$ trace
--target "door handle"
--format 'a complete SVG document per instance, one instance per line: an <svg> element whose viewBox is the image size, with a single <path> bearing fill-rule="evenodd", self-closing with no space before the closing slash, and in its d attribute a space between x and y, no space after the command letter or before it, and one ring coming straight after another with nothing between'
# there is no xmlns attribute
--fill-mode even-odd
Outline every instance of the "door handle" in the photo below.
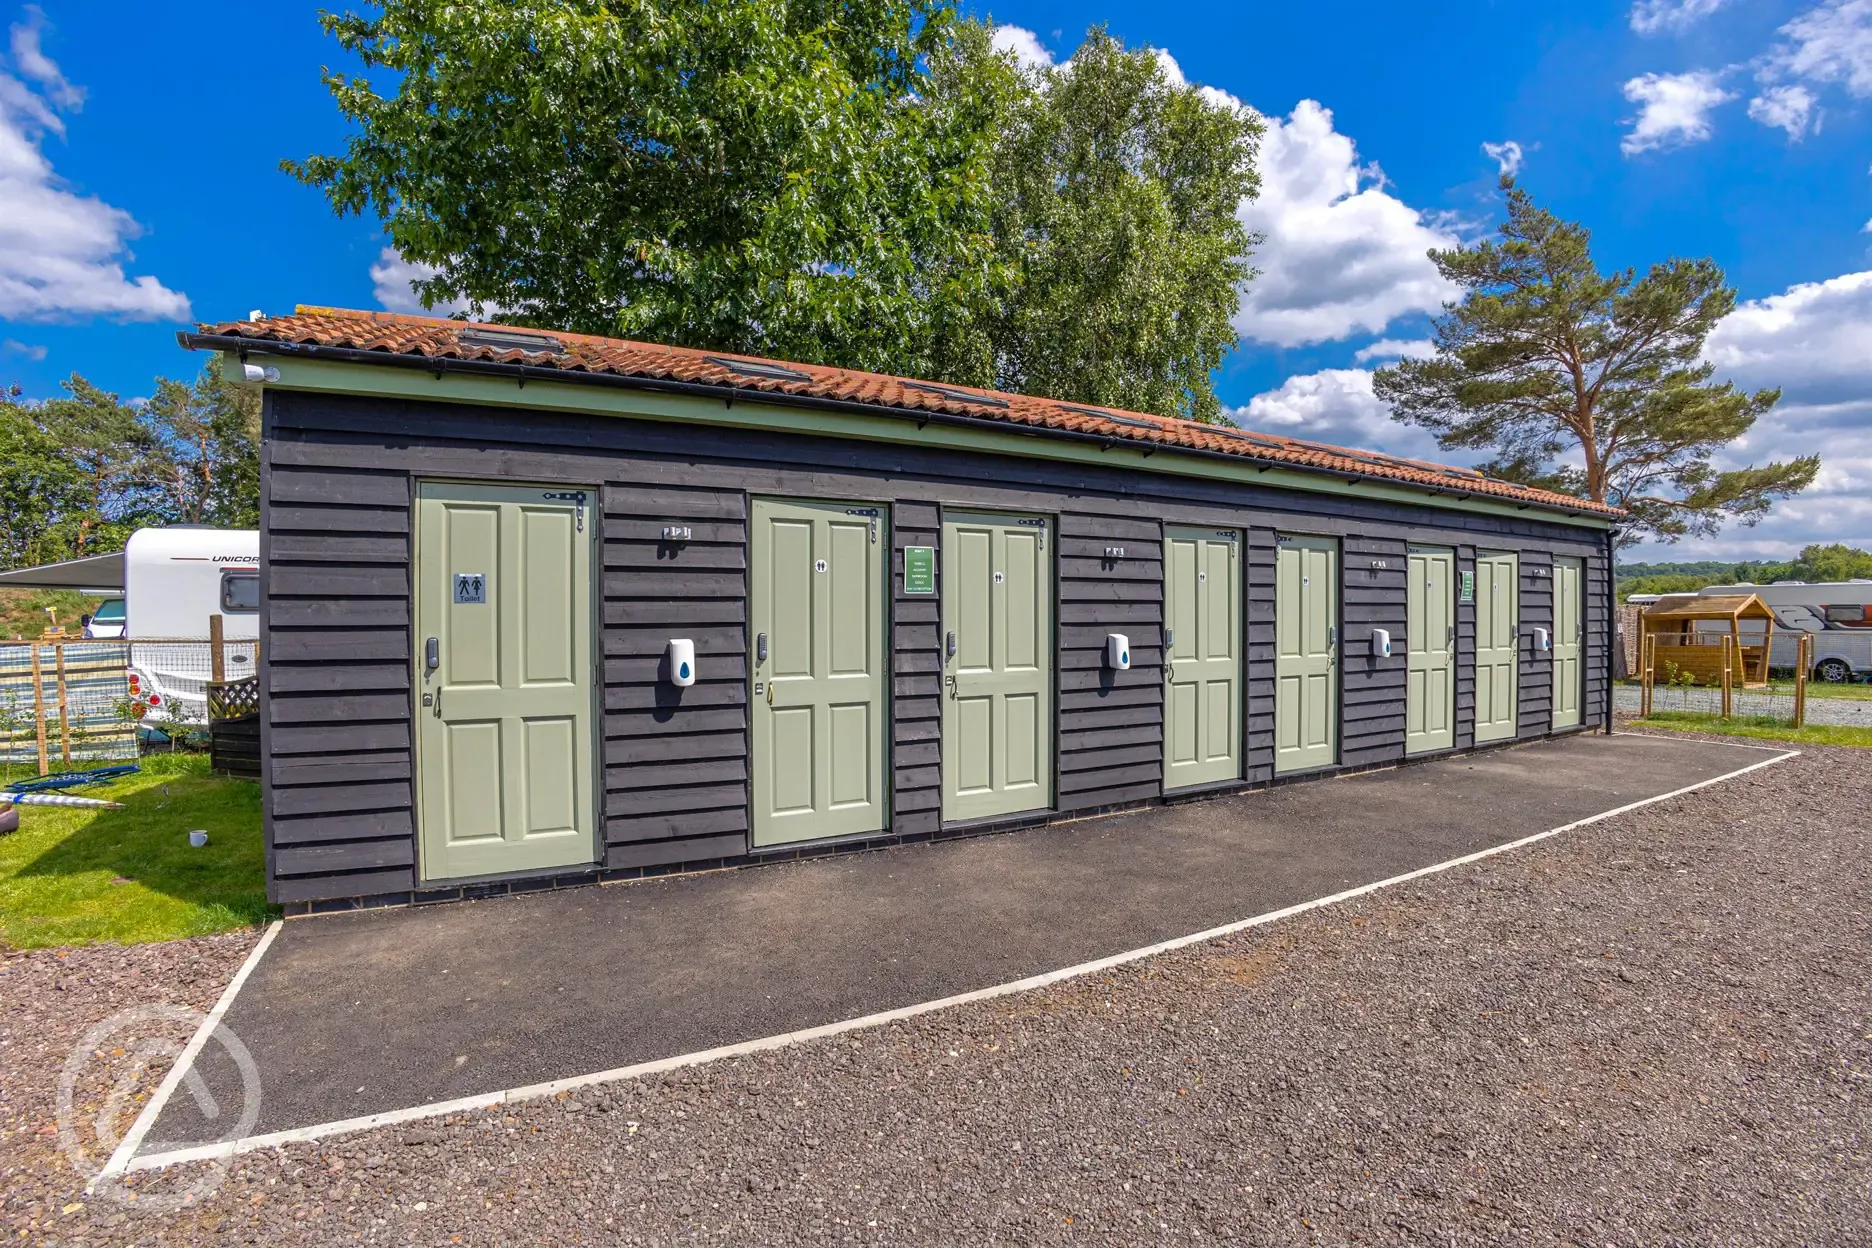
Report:
<svg viewBox="0 0 1872 1248"><path fill-rule="evenodd" d="M957 679L955 675L950 675L945 678L951 700L959 700L959 691Z"/></svg>
<svg viewBox="0 0 1872 1248"><path fill-rule="evenodd" d="M1328 648L1336 647L1337 641L1337 625L1329 625L1328 630Z"/></svg>
<svg viewBox="0 0 1872 1248"><path fill-rule="evenodd" d="M774 703L774 682L770 680L766 682L765 698L767 703L771 708Z"/></svg>
<svg viewBox="0 0 1872 1248"><path fill-rule="evenodd" d="M433 716L439 719L442 717L442 701L443 691L438 688L433 695Z"/></svg>

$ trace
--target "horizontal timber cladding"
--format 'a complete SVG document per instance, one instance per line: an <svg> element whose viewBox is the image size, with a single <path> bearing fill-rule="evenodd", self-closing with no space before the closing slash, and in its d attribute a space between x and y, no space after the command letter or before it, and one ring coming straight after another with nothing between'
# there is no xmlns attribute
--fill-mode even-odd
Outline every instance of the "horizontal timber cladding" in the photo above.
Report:
<svg viewBox="0 0 1872 1248"><path fill-rule="evenodd" d="M747 496L738 488L647 487L611 481L601 490L603 567L602 618L604 759L603 866L611 868L734 856L744 852L748 818ZM683 689L669 683L664 672L666 646L672 638L687 638L696 644L696 683ZM683 540L665 540L665 528L688 529Z"/></svg>
<svg viewBox="0 0 1872 1248"><path fill-rule="evenodd" d="M894 506L891 581L893 587L891 648L893 677L892 720L892 833L902 836L935 833L941 825L941 789L942 643L940 617L942 562L940 555L941 524L938 507L929 502L899 502ZM908 594L904 575L905 551L909 547L928 547L937 551L931 594Z"/></svg>
<svg viewBox="0 0 1872 1248"><path fill-rule="evenodd" d="M1613 640L1611 634L1612 625L1608 601L1608 566L1602 551L1586 558L1582 579L1583 607L1585 638L1582 655L1585 671L1582 704L1582 723L1587 726L1603 723L1606 713Z"/></svg>
<svg viewBox="0 0 1872 1248"><path fill-rule="evenodd" d="M1516 739L1546 735L1552 728L1552 653L1535 648L1535 629L1540 628L1551 632L1553 621L1553 589L1551 556L1545 551L1523 547L1519 552L1518 565L1519 610Z"/></svg>
<svg viewBox="0 0 1872 1248"><path fill-rule="evenodd" d="M1057 540L1058 596L1058 809L1088 809L1158 797L1162 791L1163 675L1163 564L1161 523L1157 520L1069 511L1059 514ZM1111 670L1105 662L1106 636L1123 633L1130 642L1131 667L1124 671Z"/></svg>
<svg viewBox="0 0 1872 1248"><path fill-rule="evenodd" d="M883 503L891 505L892 835L917 836L941 831L941 550L935 595L905 593L904 550L939 546L941 506L1047 514L1058 576L1057 810L1068 814L1162 795L1162 524L1239 528L1244 533L1245 781L1269 782L1273 763L1275 533L1335 535L1344 541L1343 761L1349 767L1402 758L1405 543L1455 546L1461 570L1473 571L1476 547L1521 551L1524 571L1561 553L1586 559L1587 722L1596 722L1605 700L1604 534L1542 519L1443 511L1378 500L1304 493L1092 467L783 434L726 431L611 418L274 391L266 395L263 482L263 739L271 896L284 903L405 893L416 890L412 747L411 504L416 479L515 480L597 490L601 577L603 839L594 867L626 871L745 857L749 822L747 514L750 495ZM1473 606L1458 606L1458 746L1473 738ZM698 680L681 691L661 679L664 647L673 636L695 641ZM1108 672L1102 657L1107 633L1129 635L1131 670ZM1369 660L1371 629L1391 629L1394 658ZM1523 668L1522 729L1538 733L1531 680ZM688 529L684 541L663 540L668 527Z"/></svg>
<svg viewBox="0 0 1872 1248"><path fill-rule="evenodd" d="M1455 749L1471 749L1474 745L1476 706L1476 614L1473 595L1476 569L1476 548L1471 544L1456 547L1456 563L1459 585L1470 589L1467 597L1459 591L1456 611L1457 655L1455 729Z"/></svg>
<svg viewBox="0 0 1872 1248"><path fill-rule="evenodd" d="M1340 764L1358 767L1401 758L1405 750L1406 722L1405 702L1409 656L1406 633L1407 546L1402 540L1369 536L1347 537L1342 546L1341 695ZM1379 657L1373 654L1373 631L1387 629L1393 641L1391 657Z"/></svg>

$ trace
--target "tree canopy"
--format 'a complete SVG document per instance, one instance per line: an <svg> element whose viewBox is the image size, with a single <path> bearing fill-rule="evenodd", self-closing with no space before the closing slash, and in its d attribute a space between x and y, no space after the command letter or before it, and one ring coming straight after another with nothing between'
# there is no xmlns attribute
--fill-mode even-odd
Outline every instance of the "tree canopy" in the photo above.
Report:
<svg viewBox="0 0 1872 1248"><path fill-rule="evenodd" d="M63 395L41 401L24 400L17 388L0 397L0 568L22 567L115 551L141 526L183 523L252 528L258 524L259 403L255 396L224 381L216 359L191 384L159 378L155 398L132 406L76 375L63 384Z"/></svg>
<svg viewBox="0 0 1872 1248"><path fill-rule="evenodd" d="M427 307L459 302L504 321L1032 391L1060 398L1203 416L1218 409L1207 376L1236 339L1229 325L1251 240L1234 214L1253 187L1257 118L1170 82L1152 52L1127 52L1097 29L1067 67L1024 71L946 0L797 0L769 5L683 0L379 0L372 13L325 16L324 26L370 70L390 71L395 88L381 91L367 75L330 74L326 81L354 132L343 151L285 164L341 212L376 214L398 253L434 273L417 287Z"/></svg>
<svg viewBox="0 0 1872 1248"><path fill-rule="evenodd" d="M1773 503L1810 485L1819 467L1818 455L1724 471L1711 463L1716 452L1743 435L1780 399L1778 389L1746 393L1710 380L1714 366L1699 360L1706 337L1735 304L1735 293L1714 261L1673 258L1653 266L1641 277L1632 269L1602 274L1591 257L1589 231L1536 205L1510 178L1502 178L1508 214L1498 238L1429 253L1440 273L1465 293L1436 324L1437 355L1377 371L1373 389L1399 420L1430 429L1443 447L1491 449L1498 457L1484 469L1503 478L1560 490L1626 508L1633 514L1622 541L1708 535L1730 519L1755 524Z"/></svg>

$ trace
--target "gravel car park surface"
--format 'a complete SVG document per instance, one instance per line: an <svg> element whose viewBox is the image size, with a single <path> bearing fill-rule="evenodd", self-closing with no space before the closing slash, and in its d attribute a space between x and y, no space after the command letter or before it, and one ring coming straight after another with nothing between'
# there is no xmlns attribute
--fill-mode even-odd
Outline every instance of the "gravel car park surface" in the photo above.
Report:
<svg viewBox="0 0 1872 1248"><path fill-rule="evenodd" d="M1810 748L1802 757L1504 855L1113 972L814 1043L563 1097L248 1155L200 1208L158 1216L80 1198L70 1172L7 1175L6 1240L70 1243L568 1243L1569 1242L1865 1242L1872 1224L1866 1083L1872 1079L1872 879L1865 870L1872 752ZM146 1196L195 1177L181 1169L140 1178ZM10 1029L7 1095L33 1081L16 1066ZM7 982L42 994L45 975Z"/></svg>

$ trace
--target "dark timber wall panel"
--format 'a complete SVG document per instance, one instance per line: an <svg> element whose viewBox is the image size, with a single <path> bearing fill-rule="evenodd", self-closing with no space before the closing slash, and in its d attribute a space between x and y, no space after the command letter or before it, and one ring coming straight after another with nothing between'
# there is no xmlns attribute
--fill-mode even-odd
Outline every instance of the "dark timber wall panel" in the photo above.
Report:
<svg viewBox="0 0 1872 1248"><path fill-rule="evenodd" d="M940 600L901 594L902 548L940 544L941 505L1051 514L1058 575L1058 809L1067 813L1161 794L1162 523L1245 530L1246 779L1272 779L1275 533L1284 529L1346 540L1346 650L1365 649L1346 669L1348 765L1401 754L1404 542L1455 546L1467 571L1477 546L1588 557L1589 664L1605 663L1602 535L1539 519L1451 512L1346 494L1323 495L1063 463L614 418L274 392L266 398L262 724L272 895L285 902L403 892L416 888L411 738L410 534L412 490L418 477L538 482L599 489L605 810L602 867L621 870L718 860L747 853L748 769L747 500L750 495L890 502L893 521L893 834L916 835L940 828ZM1473 608L1459 606L1458 745L1471 744L1473 717ZM674 635L696 640L699 682L681 693L658 680L664 644ZM1104 635L1114 630L1132 637L1134 665L1128 673L1103 672ZM1396 647L1390 664L1367 664L1369 629L1390 620ZM666 524L689 525L691 542L662 543ZM1603 706L1603 673L1594 667L1587 707ZM1396 561L1374 580L1360 560Z"/></svg>
<svg viewBox="0 0 1872 1248"><path fill-rule="evenodd" d="M1551 637L1553 617L1553 591L1551 558L1546 551L1523 548L1519 553L1519 638L1517 739L1543 735L1552 729L1552 654L1534 649L1534 628L1547 628Z"/></svg>
<svg viewBox="0 0 1872 1248"><path fill-rule="evenodd" d="M1275 600L1277 543L1274 529L1252 528L1246 533L1245 604L1248 637L1246 660L1247 732L1246 779L1254 783L1268 782L1274 774L1276 658Z"/></svg>
<svg viewBox="0 0 1872 1248"><path fill-rule="evenodd" d="M1457 653L1455 743L1457 749L1473 748L1476 708L1475 658L1476 654L1476 623L1473 596L1469 602L1464 602L1459 591L1456 611ZM1466 576L1472 585L1476 568L1476 550L1474 546L1465 545L1455 548L1459 587Z"/></svg>
<svg viewBox="0 0 1872 1248"><path fill-rule="evenodd" d="M409 890L415 884L410 732L411 647L409 618L410 482L405 473L358 470L314 471L274 466L265 471L268 522L262 538L268 588L263 617L264 759L273 896L282 903L329 895L358 895Z"/></svg>
<svg viewBox="0 0 1872 1248"><path fill-rule="evenodd" d="M1582 656L1585 672L1582 711L1583 725L1590 727L1604 723L1611 656L1611 620L1607 604L1608 572L1605 557L1601 554L1586 557L1583 578L1585 636Z"/></svg>
<svg viewBox="0 0 1872 1248"><path fill-rule="evenodd" d="M893 589L892 653L893 657L893 796L892 833L903 836L929 834L939 830L941 819L941 761L942 635L940 623L942 574L941 529L938 507L928 503L898 503L893 510L893 546L891 570ZM927 595L904 594L904 549L910 546L928 546L937 549L935 594Z"/></svg>
<svg viewBox="0 0 1872 1248"><path fill-rule="evenodd" d="M1347 537L1342 545L1342 644L1340 650L1342 679L1341 764L1348 766L1364 766L1402 758L1405 750L1405 703L1408 668L1406 621L1407 551L1403 541L1370 536ZM1372 631L1379 628L1389 629L1393 642L1392 658L1372 657Z"/></svg>
<svg viewBox="0 0 1872 1248"><path fill-rule="evenodd" d="M1162 678L1163 564L1159 522L1067 511L1059 516L1055 539L1058 577L1058 808L1087 809L1159 796L1162 789L1163 682ZM1120 672L1105 667L1105 637L1112 632L1126 633L1131 645L1131 669Z"/></svg>
<svg viewBox="0 0 1872 1248"><path fill-rule="evenodd" d="M613 482L602 489L604 730L604 866L614 868L719 858L744 853L749 806L746 601L747 499L739 490L659 487ZM665 649L672 637L690 637L696 644L696 684L678 689L665 680ZM692 540L666 543L660 534L669 525L687 526Z"/></svg>

